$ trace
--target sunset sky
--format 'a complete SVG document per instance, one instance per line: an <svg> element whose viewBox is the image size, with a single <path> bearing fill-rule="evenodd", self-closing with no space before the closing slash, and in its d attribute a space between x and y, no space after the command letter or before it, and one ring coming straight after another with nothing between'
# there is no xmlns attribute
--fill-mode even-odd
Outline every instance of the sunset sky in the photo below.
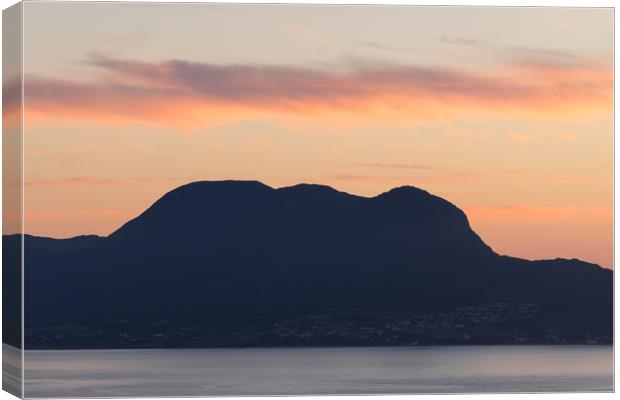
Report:
<svg viewBox="0 0 620 400"><path fill-rule="evenodd" d="M25 232L54 237L110 233L174 187L195 180L250 179L278 187L305 182L326 184L355 195L374 196L400 185L415 185L450 201L465 211L474 229L496 252L527 258L578 258L612 268L613 60L613 9L371 6L151 4L34 2L24 4L25 138Z"/></svg>

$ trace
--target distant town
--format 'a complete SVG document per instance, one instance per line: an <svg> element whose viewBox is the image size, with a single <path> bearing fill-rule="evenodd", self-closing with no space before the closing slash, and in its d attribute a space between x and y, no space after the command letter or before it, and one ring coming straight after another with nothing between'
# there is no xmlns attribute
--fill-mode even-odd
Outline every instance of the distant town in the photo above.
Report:
<svg viewBox="0 0 620 400"><path fill-rule="evenodd" d="M60 326L30 327L26 329L26 347L30 349L63 348L178 348L320 346L418 346L441 345L511 344L612 344L611 337L546 328L538 321L539 309L538 303L516 304L497 302L493 303L460 307L448 312L416 313L377 317L369 317L367 313L344 315L317 315L270 323L249 323L241 329L229 330L192 324L183 325L170 321L142 322L119 320L100 323L65 324Z"/></svg>

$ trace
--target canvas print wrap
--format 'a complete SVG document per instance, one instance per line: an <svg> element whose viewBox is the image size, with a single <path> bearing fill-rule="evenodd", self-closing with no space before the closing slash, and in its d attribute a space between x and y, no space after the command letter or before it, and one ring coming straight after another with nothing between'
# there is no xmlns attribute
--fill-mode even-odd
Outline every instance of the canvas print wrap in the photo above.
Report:
<svg viewBox="0 0 620 400"><path fill-rule="evenodd" d="M56 2L21 2L3 12L3 388L20 397L97 397L548 392L613 392L613 8L471 7Z"/></svg>
<svg viewBox="0 0 620 400"><path fill-rule="evenodd" d="M23 85L21 36L22 32L22 8L17 6L3 11L2 36L2 72L3 76L2 105L3 114L2 125L2 222L3 238L2 261L2 338L3 342L2 359L2 389L19 397L23 392L23 378L22 351L23 347L22 268L22 244L21 240L23 211L22 204L22 159L23 155L22 146L22 89ZM7 232L15 238L12 246L4 246Z"/></svg>

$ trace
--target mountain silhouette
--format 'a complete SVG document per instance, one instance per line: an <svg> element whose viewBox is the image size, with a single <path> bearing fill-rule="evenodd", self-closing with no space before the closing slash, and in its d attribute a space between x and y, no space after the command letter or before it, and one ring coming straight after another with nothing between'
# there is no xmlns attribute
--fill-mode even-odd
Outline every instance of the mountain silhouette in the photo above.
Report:
<svg viewBox="0 0 620 400"><path fill-rule="evenodd" d="M365 310L366 315L438 312L468 305L496 303L535 304L541 308L537 324L552 329L611 336L613 283L611 271L583 261L562 259L533 261L498 255L472 230L465 214L450 202L415 187L403 186L371 198L350 195L327 186L304 184L276 189L255 181L200 181L181 186L164 195L140 215L107 237L85 236L61 240L25 235L25 318L27 327L107 321L171 321L178 326L195 324L232 332L250 324L264 324L312 315L345 315ZM19 246L20 236L4 236L4 247Z"/></svg>

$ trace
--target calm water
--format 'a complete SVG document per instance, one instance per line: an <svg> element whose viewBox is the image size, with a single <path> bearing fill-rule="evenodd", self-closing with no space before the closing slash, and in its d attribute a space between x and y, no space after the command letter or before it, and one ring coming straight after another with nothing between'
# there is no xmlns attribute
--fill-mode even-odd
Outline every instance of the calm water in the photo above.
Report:
<svg viewBox="0 0 620 400"><path fill-rule="evenodd" d="M334 348L218 349L183 350L113 350L27 351L25 358L26 397L153 396L345 394L411 393L585 391L613 391L613 352L610 346L473 346L467 347Z"/></svg>

